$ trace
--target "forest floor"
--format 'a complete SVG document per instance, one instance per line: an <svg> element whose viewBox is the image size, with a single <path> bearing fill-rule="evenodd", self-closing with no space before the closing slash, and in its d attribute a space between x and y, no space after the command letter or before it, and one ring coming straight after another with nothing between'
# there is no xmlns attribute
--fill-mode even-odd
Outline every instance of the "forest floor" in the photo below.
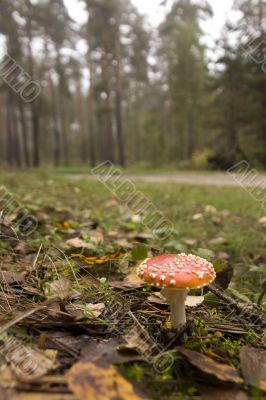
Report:
<svg viewBox="0 0 266 400"><path fill-rule="evenodd" d="M204 185L209 185L222 187L227 186L233 187L240 186L239 182L227 173L223 173L217 172L213 173L207 172L191 172L151 173L143 173L125 173L125 178L135 181L140 181L150 183L176 183L181 184ZM86 178L89 179L96 179L90 174L78 174L75 173L71 174L66 174L68 178L76 179L78 180ZM266 188L266 174L260 174L256 179L257 187ZM252 183L251 176L247 176L244 180L242 175L242 180L240 176L240 181L243 186L247 187Z"/></svg>
<svg viewBox="0 0 266 400"><path fill-rule="evenodd" d="M224 187L183 184L137 182L137 188L173 225L170 237L163 238L160 230L152 232L142 224L141 217L101 183L79 175L76 179L43 173L4 173L0 178L2 209L4 193L18 202L16 207L9 202L6 206L10 211L0 224L0 400L112 400L241 399L266 399L266 336L265 332L266 286L266 210L241 187ZM182 332L171 331L169 321L169 308L157 294L158 289L144 284L136 276L136 266L142 259L165 252L172 253L186 252L196 254L212 261L217 272L216 282L203 293L193 290L191 295L198 296L196 305L191 297L187 308L188 324ZM25 235L25 222L22 215L32 215L39 223L31 234ZM147 343L150 348L155 344L154 351L147 355ZM23 364L22 359L30 360L29 364Z"/></svg>

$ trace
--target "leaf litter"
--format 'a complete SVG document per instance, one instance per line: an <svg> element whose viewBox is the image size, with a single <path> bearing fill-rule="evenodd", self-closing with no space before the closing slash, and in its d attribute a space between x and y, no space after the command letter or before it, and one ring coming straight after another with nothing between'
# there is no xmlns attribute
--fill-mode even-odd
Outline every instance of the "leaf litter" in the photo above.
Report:
<svg viewBox="0 0 266 400"><path fill-rule="evenodd" d="M74 214L70 209L59 207L36 207L36 215L40 225L32 238L20 238L7 223L1 224L0 285L0 309L1 329L14 337L17 344L33 357L37 364L34 371L23 377L15 361L5 355L2 346L1 377L1 390L18 399L28 398L39 399L46 398L46 394L61 395L60 399L150 399L164 398L160 391L167 382L166 394L178 392L180 386L189 388L191 384L191 371L200 370L201 375L193 374L194 384L198 393L208 396L211 389L203 386L211 380L214 394L218 388L230 391L228 385L238 386L241 393L247 393L245 384L265 392L265 342L263 338L263 326L256 326L253 321L239 321L237 313L225 303L231 297L241 309L247 298L231 285L233 267L226 263L217 267L218 279L216 283L220 291L231 289L223 300L212 293L194 292L188 299L188 324L186 330L177 335L166 328L170 310L160 295L152 288L145 286L136 274L137 263L147 257L163 253L163 248L179 247L177 240L171 239L173 244L156 241L150 233L144 232L137 215L130 215L124 209L124 219L118 223L119 217L113 215L118 207L121 216L123 206L113 199L105 203L105 220L110 213L110 223L98 217L97 209ZM171 351L174 355L174 362L170 370L158 375L151 360L147 361L135 335L133 340L130 332L136 320L141 331L164 352ZM192 218L196 223L220 224L222 219L231 217L230 213L217 211L215 207L208 205ZM213 246L226 246L228 242L222 235L208 241ZM199 249L198 254L205 250L207 258L215 259L218 255L214 249ZM185 235L183 245L192 246L198 241ZM210 300L205 301L211 293L216 299L215 308ZM256 309L264 322L261 310Z"/></svg>

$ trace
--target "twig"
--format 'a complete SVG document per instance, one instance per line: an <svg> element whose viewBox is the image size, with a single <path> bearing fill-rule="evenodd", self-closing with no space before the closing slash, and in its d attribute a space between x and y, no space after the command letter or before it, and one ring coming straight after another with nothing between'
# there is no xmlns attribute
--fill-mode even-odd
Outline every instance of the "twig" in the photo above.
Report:
<svg viewBox="0 0 266 400"><path fill-rule="evenodd" d="M33 314L48 307L51 303L58 301L59 301L58 297L54 297L45 301L44 303L32 309L25 312L21 313L15 318L4 325L0 328L0 335L1 335L9 329L24 319L27 318Z"/></svg>
<svg viewBox="0 0 266 400"><path fill-rule="evenodd" d="M251 322L255 324L256 325L264 325L265 323L257 312L257 311L252 303L249 304L253 307L252 311L243 306L238 304L238 302L232 298L216 287L209 285L207 288L214 294L225 302L231 310L235 310L239 315L238 316L241 320L244 319L249 322Z"/></svg>

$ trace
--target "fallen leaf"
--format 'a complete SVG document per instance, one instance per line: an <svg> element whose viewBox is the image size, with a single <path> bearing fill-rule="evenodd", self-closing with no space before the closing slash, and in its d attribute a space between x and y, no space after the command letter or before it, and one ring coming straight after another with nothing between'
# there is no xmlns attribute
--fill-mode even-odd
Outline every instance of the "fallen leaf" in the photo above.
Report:
<svg viewBox="0 0 266 400"><path fill-rule="evenodd" d="M151 303L157 304L161 304L165 305L167 304L165 299L161 294L160 292L155 292L150 296L149 296L147 300Z"/></svg>
<svg viewBox="0 0 266 400"><path fill-rule="evenodd" d="M188 307L196 307L204 302L204 296L187 296L187 298L185 302L185 305Z"/></svg>
<svg viewBox="0 0 266 400"><path fill-rule="evenodd" d="M91 244L87 242L86 242L80 238L79 237L75 237L75 238L68 239L65 243L65 245L69 248L86 248L91 249Z"/></svg>
<svg viewBox="0 0 266 400"><path fill-rule="evenodd" d="M194 246L197 242L197 241L196 239L188 238L186 239L184 239L183 242L188 245L190 246Z"/></svg>
<svg viewBox="0 0 266 400"><path fill-rule="evenodd" d="M116 244L121 248L126 249L132 249L133 246L132 243L129 243L126 238L124 238L116 240Z"/></svg>
<svg viewBox="0 0 266 400"><path fill-rule="evenodd" d="M127 335L123 336L123 340L126 341L117 348L120 350L134 350L145 357L145 359L150 359L153 355L154 351L158 353L160 351L160 347L156 341L152 338L147 330L143 326L139 325L134 325L130 330Z"/></svg>
<svg viewBox="0 0 266 400"><path fill-rule="evenodd" d="M243 384L244 382L240 375L238 371L235 367L216 361L200 353L182 348L181 346L176 349L195 367L205 374L210 375L223 382L228 382L236 384Z"/></svg>
<svg viewBox="0 0 266 400"><path fill-rule="evenodd" d="M13 393L9 393L9 397L7 398L3 398L1 397L2 400L51 400L51 393L39 393L33 392L33 393L25 391L21 392L16 391ZM59 393L57 394L53 392L52 397L53 400L78 400L74 396L73 394L69 394Z"/></svg>
<svg viewBox="0 0 266 400"><path fill-rule="evenodd" d="M210 205L206 205L204 209L204 212L208 214L216 214L217 212L217 210L214 206Z"/></svg>
<svg viewBox="0 0 266 400"><path fill-rule="evenodd" d="M203 394L203 396L204 400L249 400L248 394L247 394L243 391L239 390L231 389L224 387L222 389L213 387L210 385L208 386L200 385L199 389Z"/></svg>
<svg viewBox="0 0 266 400"><path fill-rule="evenodd" d="M98 318L102 313L105 308L105 304L104 303L92 304L77 304L73 303L73 304L66 305L66 309L70 315L78 319L83 318Z"/></svg>
<svg viewBox="0 0 266 400"><path fill-rule="evenodd" d="M258 220L258 223L266 226L266 216L261 218Z"/></svg>
<svg viewBox="0 0 266 400"><path fill-rule="evenodd" d="M120 372L113 365L106 366L102 366L88 362L78 362L72 366L68 374L67 379L70 390L74 393L78 400L112 400L116 399L123 400L138 400L143 399L148 400L148 396L140 396L137 391L130 382L126 380Z"/></svg>
<svg viewBox="0 0 266 400"><path fill-rule="evenodd" d="M247 346L244 346L240 351L240 359L242 372L246 383L263 391L266 392L266 351Z"/></svg>
<svg viewBox="0 0 266 400"><path fill-rule="evenodd" d="M127 363L129 362L143 360L143 357L136 352L129 349L121 349L120 347L121 343L121 339L115 338L117 339L101 340L92 339L83 349L82 354L84 357L84 361L88 361L92 362L96 360L104 361L105 364L116 364Z"/></svg>
<svg viewBox="0 0 266 400"><path fill-rule="evenodd" d="M223 362L228 363L228 358L223 357L219 355L210 349L206 349L204 352L204 354L212 358L219 360ZM215 337L221 337L223 336L221 332L215 332Z"/></svg>
<svg viewBox="0 0 266 400"><path fill-rule="evenodd" d="M47 353L29 345L24 343L22 340L10 335L3 334L0 339L1 343L1 354L10 365L12 371L15 375L18 380L22 382L30 382L40 378L45 375L51 370L55 369L58 365L55 359L58 352L53 352L51 357L51 353Z"/></svg>
<svg viewBox="0 0 266 400"><path fill-rule="evenodd" d="M82 254L72 254L72 257L78 258L84 261L89 265L102 265L108 262L109 261L113 261L118 260L124 257L125 253L123 252L117 252L113 253L108 253L105 255L101 257L93 256L85 256Z"/></svg>
<svg viewBox="0 0 266 400"><path fill-rule="evenodd" d="M123 281L112 281L110 282L110 286L118 288L138 288L145 285L145 284L138 276L136 272L136 268L133 268Z"/></svg>
<svg viewBox="0 0 266 400"><path fill-rule="evenodd" d="M56 223L56 226L61 230L68 230L70 227L70 225L68 221L60 221Z"/></svg>
<svg viewBox="0 0 266 400"><path fill-rule="evenodd" d="M228 218L231 214L232 213L228 210L221 210L220 212L219 210L219 215L225 218Z"/></svg>
<svg viewBox="0 0 266 400"><path fill-rule="evenodd" d="M203 214L199 213L194 215L193 214L192 219L194 221L198 221L203 219Z"/></svg>
<svg viewBox="0 0 266 400"><path fill-rule="evenodd" d="M7 284L20 283L25 281L25 277L23 274L19 273L12 272L6 271L0 271L0 283L3 284Z"/></svg>
<svg viewBox="0 0 266 400"><path fill-rule="evenodd" d="M221 245L226 243L228 241L223 237L218 237L216 238L215 238L209 241L209 244L212 245Z"/></svg>
<svg viewBox="0 0 266 400"><path fill-rule="evenodd" d="M217 256L218 256L218 259L224 260L228 260L230 259L230 255L226 252L219 252Z"/></svg>
<svg viewBox="0 0 266 400"><path fill-rule="evenodd" d="M25 254L26 252L27 246L26 242L22 241L20 241L16 246L14 249L14 251L15 251L19 253L23 253Z"/></svg>
<svg viewBox="0 0 266 400"><path fill-rule="evenodd" d="M98 230L90 232L90 239L93 244L98 245L104 242L104 236L102 232Z"/></svg>
<svg viewBox="0 0 266 400"><path fill-rule="evenodd" d="M85 307L85 312L89 312L90 313L96 318L98 318L102 313L105 308L105 304L103 303L100 303L96 304L86 304Z"/></svg>
<svg viewBox="0 0 266 400"><path fill-rule="evenodd" d="M188 307L195 307L203 303L204 301L204 296L187 296L187 298L185 304ZM148 297L148 301L152 303L159 304L164 304L166 305L167 303L165 299L161 294L160 292L155 292L150 296Z"/></svg>
<svg viewBox="0 0 266 400"><path fill-rule="evenodd" d="M52 291L56 293L61 300L62 298L62 300L68 297L70 291L71 285L71 284L70 280L64 277L60 277L59 279L50 284L50 289L51 287Z"/></svg>
<svg viewBox="0 0 266 400"><path fill-rule="evenodd" d="M0 398L4 400L11 400L10 396L10 392L8 396L7 390L6 390L2 387L0 385Z"/></svg>

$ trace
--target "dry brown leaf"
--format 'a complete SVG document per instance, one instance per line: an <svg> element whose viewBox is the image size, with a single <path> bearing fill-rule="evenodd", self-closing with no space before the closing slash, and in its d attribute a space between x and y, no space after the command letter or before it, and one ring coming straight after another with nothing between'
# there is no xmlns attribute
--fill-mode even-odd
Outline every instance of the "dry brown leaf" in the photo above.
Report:
<svg viewBox="0 0 266 400"><path fill-rule="evenodd" d="M126 277L123 282L123 285L127 287L135 288L143 286L145 284L138 276L136 272L136 268L133 268L130 272Z"/></svg>
<svg viewBox="0 0 266 400"><path fill-rule="evenodd" d="M22 342L22 340L11 336L4 336L1 339L1 353L10 366L10 371L5 366L3 373L8 373L11 380L17 380L23 382L31 382L45 375L51 370L55 369L58 365L56 361L57 351L42 351L36 348ZM4 382L8 382L8 378L0 380ZM11 387L9 383L7 387Z"/></svg>
<svg viewBox="0 0 266 400"><path fill-rule="evenodd" d="M249 400L248 394L247 394L241 390L234 389L223 387L221 391L221 388L212 387L211 385L208 386L200 385L200 390L203 394L203 395L202 399L207 400Z"/></svg>
<svg viewBox="0 0 266 400"><path fill-rule="evenodd" d="M204 209L204 212L208 214L216 214L217 212L217 210L214 206L210 205L206 205Z"/></svg>
<svg viewBox="0 0 266 400"><path fill-rule="evenodd" d="M147 300L151 303L157 304L161 304L166 305L167 303L165 299L161 294L160 292L155 292L150 296L149 296Z"/></svg>
<svg viewBox="0 0 266 400"><path fill-rule="evenodd" d="M192 216L192 218L193 221L198 221L203 219L203 217L204 219L203 214L199 213Z"/></svg>
<svg viewBox="0 0 266 400"><path fill-rule="evenodd" d="M23 274L19 273L12 272L6 271L0 271L0 283L3 284L7 284L20 283L24 281L25 281L25 277Z"/></svg>
<svg viewBox="0 0 266 400"><path fill-rule="evenodd" d="M187 298L185 304L188 307L195 307L203 303L204 301L204 296L187 296ZM155 292L150 296L148 297L148 301L152 303L159 304L167 304L166 300L164 298L161 294L160 292Z"/></svg>
<svg viewBox="0 0 266 400"><path fill-rule="evenodd" d="M55 359L57 352L54 352L53 357L51 352L47 353L42 351L38 349L27 347L27 353L28 357L32 360L29 370L25 369L24 371L20 366L19 369L16 363L11 363L11 367L19 381L24 382L31 382L36 380L45 375L50 371L56 368L58 365Z"/></svg>
<svg viewBox="0 0 266 400"><path fill-rule="evenodd" d="M240 359L242 372L246 383L252 386L256 387L265 392L266 392L266 351L247 346L246 346L241 349L240 354Z"/></svg>
<svg viewBox="0 0 266 400"><path fill-rule="evenodd" d="M147 396L143 397L136 393L136 390L130 382L126 380L118 370L113 365L106 366L102 366L88 362L77 362L70 370L67 377L69 389L74 393L78 400L112 400L116 399L123 400L138 400L143 399L148 400Z"/></svg>
<svg viewBox="0 0 266 400"><path fill-rule="evenodd" d="M132 269L131 269L130 273L127 275L123 281L111 281L109 282L110 286L118 288L138 288L145 285L145 283L137 276L136 272L136 268Z"/></svg>
<svg viewBox="0 0 266 400"><path fill-rule="evenodd" d="M68 239L65 243L66 247L69 248L87 248L91 249L91 247L92 247L90 243L86 242L80 238L79 237L75 237L75 238Z"/></svg>
<svg viewBox="0 0 266 400"><path fill-rule="evenodd" d="M266 226L266 216L261 218L258 220L258 223Z"/></svg>
<svg viewBox="0 0 266 400"><path fill-rule="evenodd" d="M92 362L96 360L104 361L105 364L117 364L126 363L139 360L143 360L143 357L136 352L128 349L120 349L121 339L115 338L117 339L101 340L101 341L93 339L87 344L82 351L82 355L84 356L84 360Z"/></svg>
<svg viewBox="0 0 266 400"><path fill-rule="evenodd" d="M60 277L60 278L52 283L51 283L50 287L58 296L62 300L68 297L71 288L71 284L70 280L64 277Z"/></svg>
<svg viewBox="0 0 266 400"><path fill-rule="evenodd" d="M211 239L209 242L210 245L221 245L226 243L228 241L223 237L218 237Z"/></svg>
<svg viewBox="0 0 266 400"><path fill-rule="evenodd" d="M92 304L77 304L74 303L66 305L66 309L69 314L73 317L77 319L84 318L98 318L102 313L105 308L105 304L104 303Z"/></svg>
<svg viewBox="0 0 266 400"><path fill-rule="evenodd" d="M184 243L190 246L194 246L197 242L197 240L192 238L187 238L183 240L183 244Z"/></svg>
<svg viewBox="0 0 266 400"><path fill-rule="evenodd" d="M88 310L88 312L92 313L93 316L97 318L98 317L101 315L105 308L105 303L91 304L90 303L85 305L86 306L86 310Z"/></svg>
<svg viewBox="0 0 266 400"><path fill-rule="evenodd" d="M7 391L7 390L0 386L0 398L3 400L11 400L10 396Z"/></svg>
<svg viewBox="0 0 266 400"><path fill-rule="evenodd" d="M195 367L205 374L209 375L216 378L218 380L224 382L228 382L236 384L243 384L244 382L240 375L238 371L235 367L216 361L200 353L182 348L181 346L176 349Z"/></svg>
<svg viewBox="0 0 266 400"><path fill-rule="evenodd" d="M93 244L97 245L104 242L104 237L103 232L95 230L97 231L91 231L90 234L90 239Z"/></svg>
<svg viewBox="0 0 266 400"><path fill-rule="evenodd" d="M187 296L187 298L185 304L188 307L196 307L204 302L204 296Z"/></svg>
<svg viewBox="0 0 266 400"><path fill-rule="evenodd" d="M51 393L39 393L35 392L31 393L32 392L12 392L8 393L9 398L1 398L1 400L51 400ZM53 392L52 396L52 400L76 400L76 397L72 394L59 393L57 394Z"/></svg>
<svg viewBox="0 0 266 400"><path fill-rule="evenodd" d="M160 351L160 347L150 335L148 331L144 327L140 325L134 325L126 335L122 337L125 343L120 344L118 347L119 350L135 350L140 354L147 357L151 356L155 352Z"/></svg>

